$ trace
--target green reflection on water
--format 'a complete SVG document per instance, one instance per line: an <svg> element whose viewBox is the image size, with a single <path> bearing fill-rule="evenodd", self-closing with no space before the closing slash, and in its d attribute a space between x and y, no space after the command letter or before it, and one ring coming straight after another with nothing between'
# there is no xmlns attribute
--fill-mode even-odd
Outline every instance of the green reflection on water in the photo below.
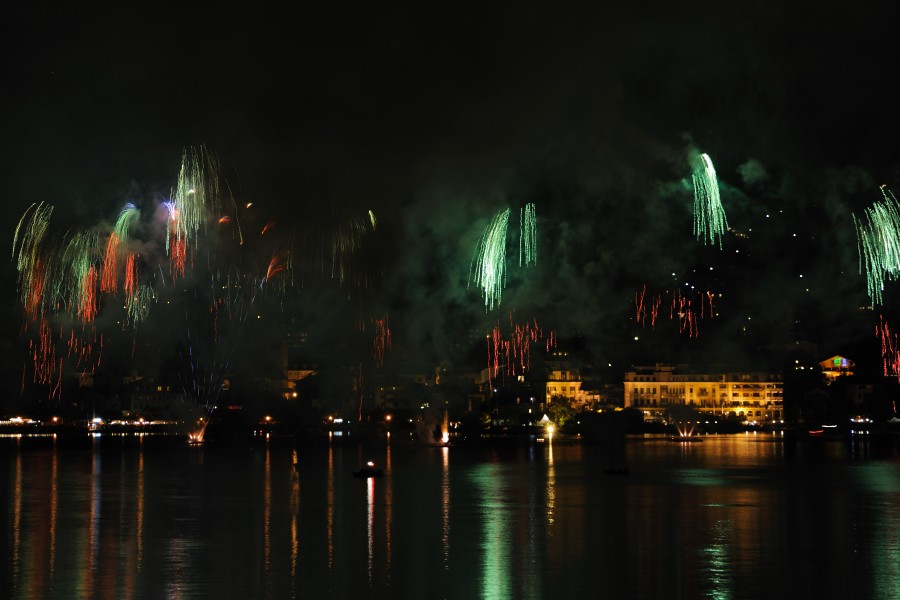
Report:
<svg viewBox="0 0 900 600"><path fill-rule="evenodd" d="M731 530L730 523L726 520L720 520L715 523L711 544L701 549L707 569L707 576L711 587L706 596L718 600L726 600L732 597L732 590L731 571L729 557L729 540L731 536Z"/></svg>
<svg viewBox="0 0 900 600"><path fill-rule="evenodd" d="M720 475L718 471L710 469L681 469L672 474L675 482L687 485L700 486L722 486L726 485L726 479Z"/></svg>
<svg viewBox="0 0 900 600"><path fill-rule="evenodd" d="M499 465L485 464L475 468L471 477L480 497L479 508L484 520L484 535L482 545L483 553L482 568L482 598L510 598L510 576L509 572L510 556L510 533L508 512L504 504L501 471Z"/></svg>

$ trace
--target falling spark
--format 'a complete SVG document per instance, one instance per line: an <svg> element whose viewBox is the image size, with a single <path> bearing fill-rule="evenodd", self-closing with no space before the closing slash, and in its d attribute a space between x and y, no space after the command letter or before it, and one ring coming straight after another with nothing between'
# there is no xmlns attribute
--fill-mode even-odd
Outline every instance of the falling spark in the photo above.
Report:
<svg viewBox="0 0 900 600"><path fill-rule="evenodd" d="M531 351L532 345L543 342L547 352L556 347L556 335L554 331L545 332L538 324L536 320L518 324L513 321L513 313L509 314L510 333L508 340L504 335L499 322L486 336L487 342L488 369L489 379L493 380L499 376L512 377L523 375L531 369Z"/></svg>
<svg viewBox="0 0 900 600"><path fill-rule="evenodd" d="M371 319L375 329L373 344L375 364L377 368L383 366L385 354L391 347L391 332L388 315L385 314L381 317Z"/></svg>
<svg viewBox="0 0 900 600"><path fill-rule="evenodd" d="M473 285L481 288L484 299L486 312L499 305L501 301L503 288L505 284L506 264L506 237L510 210L506 208L495 215L484 231L470 269L469 285Z"/></svg>
<svg viewBox="0 0 900 600"><path fill-rule="evenodd" d="M722 237L727 227L727 221L720 197L716 174L712 161L707 154L700 154L694 160L693 170L694 204L694 225L693 232L696 238L706 244L715 244L718 237L718 247L722 248Z"/></svg>
<svg viewBox="0 0 900 600"><path fill-rule="evenodd" d="M881 342L883 366L883 375L886 377L891 376L896 377L900 383L900 341L897 334L891 330L888 324L880 314L879 322L876 326L876 334L879 338ZM896 404L896 400L893 403L893 412L897 414Z"/></svg>
<svg viewBox="0 0 900 600"><path fill-rule="evenodd" d="M536 219L536 212L534 203L527 203L524 208L520 210L520 231L519 266L524 266L535 265L537 260Z"/></svg>
<svg viewBox="0 0 900 600"><path fill-rule="evenodd" d="M678 320L678 329L679 333L688 335L688 337L695 338L699 336L699 322L703 319L713 318L715 314L713 310L713 293L709 291L693 294L686 296L678 289L654 295L651 299L647 297L647 286L645 285L635 293L635 322L642 327L647 327L648 321L651 329L655 330L660 308L664 302L669 306L669 320Z"/></svg>
<svg viewBox="0 0 900 600"><path fill-rule="evenodd" d="M874 306L882 304L885 281L896 280L900 271L900 205L893 193L884 186L880 186L883 200L866 209L861 217L852 216L857 235L859 259L859 273L865 273L867 281L867 292Z"/></svg>

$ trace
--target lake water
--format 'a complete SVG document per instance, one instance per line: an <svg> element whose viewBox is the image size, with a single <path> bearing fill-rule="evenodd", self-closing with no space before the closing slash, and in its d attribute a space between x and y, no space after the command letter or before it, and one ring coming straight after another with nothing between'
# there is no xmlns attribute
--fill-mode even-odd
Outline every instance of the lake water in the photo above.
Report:
<svg viewBox="0 0 900 600"><path fill-rule="evenodd" d="M706 438L703 443L681 444L661 439L629 440L623 452L629 475L603 475L611 460L603 448L557 442L470 448L415 447L384 441L362 447L351 442L310 448L260 441L253 447L189 447L179 438L106 437L73 440L0 439L0 473L6 508L1 530L5 549L0 596L15 598L575 598L900 598L900 444L892 438L785 442L781 436L742 434ZM386 470L383 478L364 480L350 474L371 458Z"/></svg>

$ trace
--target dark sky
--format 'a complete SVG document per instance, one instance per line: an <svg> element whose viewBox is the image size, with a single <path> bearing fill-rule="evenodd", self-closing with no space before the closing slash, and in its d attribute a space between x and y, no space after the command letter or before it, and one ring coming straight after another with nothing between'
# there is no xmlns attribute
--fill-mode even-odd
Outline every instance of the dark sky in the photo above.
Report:
<svg viewBox="0 0 900 600"><path fill-rule="evenodd" d="M894 20L875 4L678 3L570 8L505 3L468 9L454 3L407 8L300 2L287 9L120 9L100 12L73 5L60 9L14 6L0 25L3 186L7 200L0 231L11 244L17 219L32 201L55 204L59 220L88 227L111 223L126 200L138 204L145 224L175 183L183 147L203 145L216 155L237 203L253 202L261 223L274 219L295 244L333 226L337 214L375 212L380 228L359 264L372 284L362 290L306 278L281 301L275 321L290 316L322 342L323 362L347 351L339 344L360 321L388 312L394 335L394 358L480 368L468 363L473 341L498 321L535 319L567 340L581 335L597 363L687 359L752 363L797 339L815 343L822 358L841 351L877 358L873 311L859 311L867 302L851 216L880 198L879 184L899 185L896 52ZM679 336L667 319L653 332L636 327L632 307L635 291L647 284L649 294L691 288L720 292L717 320L701 322L697 340ZM485 314L479 293L465 285L477 241L492 215L511 207L509 280L500 309ZM750 238L726 235L721 250L693 238L689 159L700 151L715 162L729 224ZM540 264L526 271L517 266L518 210L528 201L537 205ZM21 306L7 293L6 355L15 356L20 344ZM149 348L166 324L156 323L142 338ZM10 289L16 273L11 262L4 277Z"/></svg>

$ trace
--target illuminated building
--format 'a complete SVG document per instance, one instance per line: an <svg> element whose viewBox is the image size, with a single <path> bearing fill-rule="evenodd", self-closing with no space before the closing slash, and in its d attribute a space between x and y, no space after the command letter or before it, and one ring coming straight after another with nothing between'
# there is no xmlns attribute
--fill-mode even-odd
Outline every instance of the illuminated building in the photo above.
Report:
<svg viewBox="0 0 900 600"><path fill-rule="evenodd" d="M846 376L852 376L854 373L853 369L856 363L842 356L836 355L822 361L818 363L819 367L829 383L831 383L839 377Z"/></svg>
<svg viewBox="0 0 900 600"><path fill-rule="evenodd" d="M545 396L547 406L551 403L554 397L560 397L568 399L574 408L582 408L589 403L596 402L599 398L596 391L587 392L583 387L583 379L580 370L566 352L559 351L551 353L546 361L547 371L546 391Z"/></svg>
<svg viewBox="0 0 900 600"><path fill-rule="evenodd" d="M625 373L624 386L625 406L641 410L647 419L658 420L665 419L666 413L675 410L689 409L711 417L761 423L773 423L783 420L783 384L780 376L761 372L695 372L680 366L657 364L651 367L636 367Z"/></svg>

